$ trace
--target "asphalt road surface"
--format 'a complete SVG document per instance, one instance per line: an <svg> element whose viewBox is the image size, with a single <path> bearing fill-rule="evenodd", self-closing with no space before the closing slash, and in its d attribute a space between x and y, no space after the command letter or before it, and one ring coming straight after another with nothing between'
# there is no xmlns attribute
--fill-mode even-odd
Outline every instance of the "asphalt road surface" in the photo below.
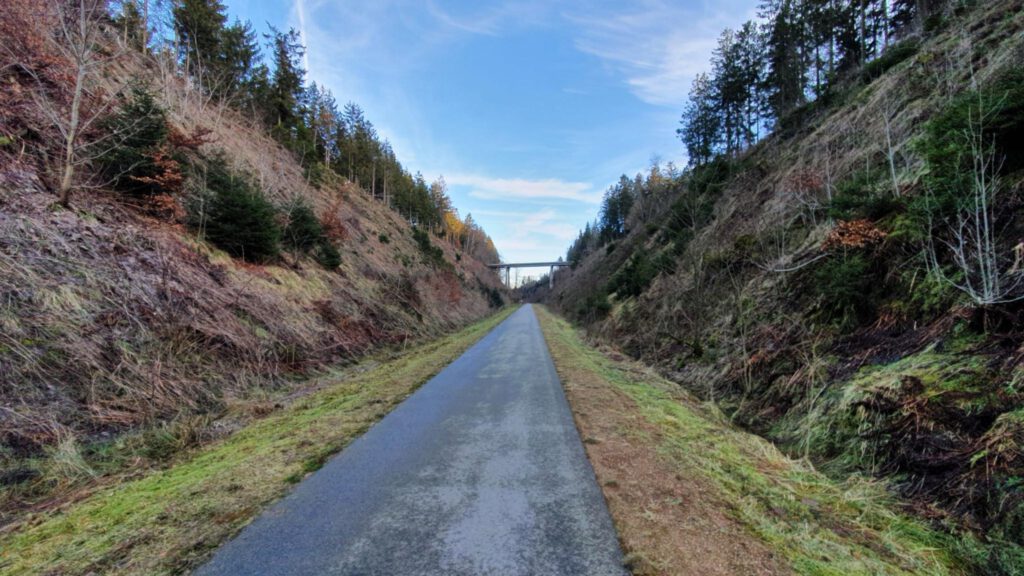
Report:
<svg viewBox="0 0 1024 576"><path fill-rule="evenodd" d="M621 551L604 501L585 453L533 310L525 305L277 504L273 505L224 547L197 573L201 575L525 575L625 575Z"/></svg>

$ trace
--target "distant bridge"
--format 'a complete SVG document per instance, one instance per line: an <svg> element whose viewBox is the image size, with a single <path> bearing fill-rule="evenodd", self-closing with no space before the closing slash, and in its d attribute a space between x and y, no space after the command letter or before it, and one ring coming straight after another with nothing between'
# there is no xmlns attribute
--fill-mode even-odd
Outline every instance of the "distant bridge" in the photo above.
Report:
<svg viewBox="0 0 1024 576"><path fill-rule="evenodd" d="M568 266L569 262L559 261L555 262L538 262L516 263L501 263L489 264L488 267L499 271L499 275L504 271L504 281L507 286L511 287L510 278L510 270L513 268L536 268L549 267L549 288L553 287L554 269L560 267Z"/></svg>

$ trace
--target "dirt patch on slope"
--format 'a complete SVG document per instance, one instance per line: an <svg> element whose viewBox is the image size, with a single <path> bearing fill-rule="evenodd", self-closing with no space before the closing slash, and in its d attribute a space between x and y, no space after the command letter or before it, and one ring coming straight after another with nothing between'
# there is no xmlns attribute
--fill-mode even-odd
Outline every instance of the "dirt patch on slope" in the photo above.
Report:
<svg viewBox="0 0 1024 576"><path fill-rule="evenodd" d="M557 342L548 342L587 452L612 515L631 569L635 574L650 575L755 575L792 573L786 562L736 520L724 513L727 508L707 481L679 470L658 454L659 432L645 420L633 400L593 373L570 362Z"/></svg>

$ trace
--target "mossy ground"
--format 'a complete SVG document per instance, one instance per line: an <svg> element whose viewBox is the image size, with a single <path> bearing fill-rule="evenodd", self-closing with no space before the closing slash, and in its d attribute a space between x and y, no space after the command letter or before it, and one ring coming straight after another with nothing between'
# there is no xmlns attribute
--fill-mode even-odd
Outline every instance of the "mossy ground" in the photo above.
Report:
<svg viewBox="0 0 1024 576"><path fill-rule="evenodd" d="M578 377L597 377L626 395L635 404L616 407L622 411L635 411L659 432L649 440L657 444L659 455L684 475L695 475L712 486L715 498L754 535L782 556L796 574L818 575L883 574L957 574L964 573L952 551L956 545L953 539L898 511L895 503L882 484L856 477L843 482L833 481L805 462L788 458L763 438L741 431L728 423L715 409L702 405L674 384L626 361L615 361L584 343L572 326L543 309L537 311L555 363L567 387ZM677 553L688 554L685 547Z"/></svg>
<svg viewBox="0 0 1024 576"><path fill-rule="evenodd" d="M236 432L223 441L195 451L168 468L101 489L89 497L58 510L31 517L0 534L0 572L14 574L178 574L200 564L214 548L235 533L269 503L287 493L288 488L321 465L510 314L511 308L456 333L410 350L395 359L378 363L370 361L364 371L352 370L353 376L321 389Z"/></svg>

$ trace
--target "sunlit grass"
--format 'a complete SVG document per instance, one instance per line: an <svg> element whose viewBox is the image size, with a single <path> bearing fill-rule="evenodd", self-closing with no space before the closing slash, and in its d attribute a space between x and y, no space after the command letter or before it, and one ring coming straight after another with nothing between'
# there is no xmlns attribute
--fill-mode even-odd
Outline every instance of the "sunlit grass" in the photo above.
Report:
<svg viewBox="0 0 1024 576"><path fill-rule="evenodd" d="M764 439L729 425L714 408L700 404L674 384L635 366L613 361L584 343L569 324L540 308L538 314L559 372L587 371L631 397L643 418L661 432L656 440L660 454L676 467L709 480L733 516L787 560L796 573L809 575L958 574L963 572L950 551L955 545L951 537L901 513L882 484L855 476L842 483L830 479L807 463L789 458Z"/></svg>
<svg viewBox="0 0 1024 576"><path fill-rule="evenodd" d="M394 360L367 364L367 370L350 370L355 375L315 392L229 436L226 440L200 449L169 468L147 474L141 478L105 488L68 508L31 518L0 535L0 572L7 574L176 574L197 565L219 544L236 532L266 505L285 494L290 487L371 426L418 387L460 355L513 311L510 307L455 334L407 351Z"/></svg>

